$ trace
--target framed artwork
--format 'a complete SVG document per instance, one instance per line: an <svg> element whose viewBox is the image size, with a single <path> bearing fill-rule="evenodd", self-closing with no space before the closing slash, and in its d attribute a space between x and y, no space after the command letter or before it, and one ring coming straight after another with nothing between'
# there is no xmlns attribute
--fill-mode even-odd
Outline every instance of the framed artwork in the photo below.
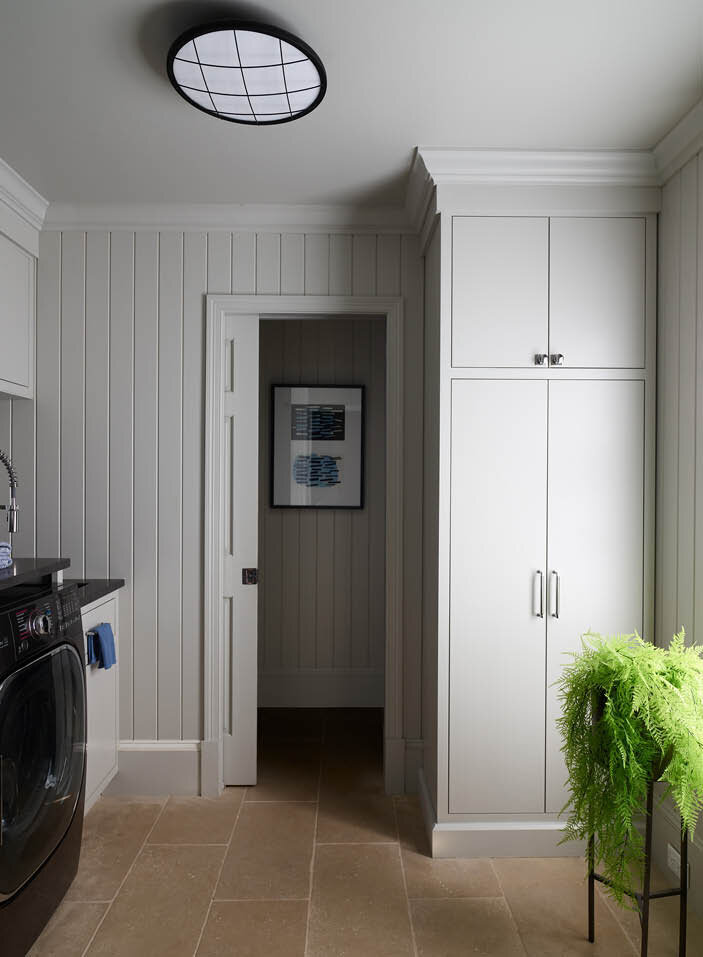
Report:
<svg viewBox="0 0 703 957"><path fill-rule="evenodd" d="M363 508L364 386L335 386L273 385L272 393L271 507L308 508Z"/></svg>

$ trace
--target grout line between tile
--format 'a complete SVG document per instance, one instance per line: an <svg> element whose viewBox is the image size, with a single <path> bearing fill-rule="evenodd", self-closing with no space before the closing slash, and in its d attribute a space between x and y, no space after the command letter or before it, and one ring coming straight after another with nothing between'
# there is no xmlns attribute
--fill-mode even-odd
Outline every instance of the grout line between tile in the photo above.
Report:
<svg viewBox="0 0 703 957"><path fill-rule="evenodd" d="M225 849L215 882L214 883L210 899L196 944L193 953L193 957L196 957L204 932L206 926L208 922L215 896L229 848L246 799L249 788L245 788L244 792L235 817Z"/></svg>
<svg viewBox="0 0 703 957"><path fill-rule="evenodd" d="M151 847L226 847L229 845L225 842L149 842L148 846Z"/></svg>
<svg viewBox="0 0 703 957"><path fill-rule="evenodd" d="M630 945L634 954L639 954L639 940L635 940L629 932L626 926L621 922L619 914L619 909L610 898L608 894L601 889L599 882L596 886L596 895L604 902L627 941ZM597 925L596 927L596 935L597 933Z"/></svg>
<svg viewBox="0 0 703 957"><path fill-rule="evenodd" d="M162 802L159 812L134 857L131 864L102 916L82 953L82 957L85 957L89 950L116 899L135 866L136 862L147 844L149 838L161 817L165 809L168 802L168 796Z"/></svg>
<svg viewBox="0 0 703 957"><path fill-rule="evenodd" d="M399 846L399 841L339 841L335 842L327 841L325 842L316 842L317 846L321 847L328 846Z"/></svg>
<svg viewBox="0 0 703 957"><path fill-rule="evenodd" d="M248 898L224 898L214 897L211 903L266 903L291 902L308 902L310 897L299 898L285 897L263 898L256 897Z"/></svg>
<svg viewBox="0 0 703 957"><path fill-rule="evenodd" d="M529 952L506 895L497 869L492 858L487 858L493 871L504 901L511 920L526 957L529 957Z"/></svg>
<svg viewBox="0 0 703 957"><path fill-rule="evenodd" d="M318 773L317 799L316 806L311 857L310 864L309 889L304 948L303 955L307 957L309 946L310 919L314 871L316 861L317 847L317 836L319 816L319 806L321 790L322 772L323 762L320 754ZM322 718L321 741L323 749L325 742L326 718L323 712Z"/></svg>
<svg viewBox="0 0 703 957"><path fill-rule="evenodd" d="M408 890L407 881L403 857L403 849L401 845L397 807L395 801L393 801L393 808L396 831L397 843L401 873L406 901L406 905L410 929L413 951L415 957L419 954L413 921L411 904Z"/></svg>

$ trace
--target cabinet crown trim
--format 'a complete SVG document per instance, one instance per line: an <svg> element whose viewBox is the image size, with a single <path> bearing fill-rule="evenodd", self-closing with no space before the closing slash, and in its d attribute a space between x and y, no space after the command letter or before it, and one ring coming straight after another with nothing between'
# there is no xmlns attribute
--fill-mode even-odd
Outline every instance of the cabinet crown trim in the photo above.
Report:
<svg viewBox="0 0 703 957"><path fill-rule="evenodd" d="M418 147L418 156L435 185L452 184L594 185L656 186L660 183L652 150L555 150L557 151Z"/></svg>
<svg viewBox="0 0 703 957"><path fill-rule="evenodd" d="M25 180L8 164L0 158L0 200L32 227L38 231L42 228L49 202Z"/></svg>

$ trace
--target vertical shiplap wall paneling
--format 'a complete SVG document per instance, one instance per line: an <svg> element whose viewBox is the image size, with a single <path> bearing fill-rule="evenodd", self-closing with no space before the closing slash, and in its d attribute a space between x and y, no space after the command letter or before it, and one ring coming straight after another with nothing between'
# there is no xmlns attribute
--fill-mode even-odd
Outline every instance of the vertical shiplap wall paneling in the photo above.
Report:
<svg viewBox="0 0 703 957"><path fill-rule="evenodd" d="M317 529L318 511L313 509L303 509L299 514L298 562L299 566L298 666L303 669L311 669L316 667L316 615L317 593ZM300 352L299 381L306 384L316 384L318 380L319 348L319 338L317 334L318 322L302 321L298 323L300 330Z"/></svg>
<svg viewBox="0 0 703 957"><path fill-rule="evenodd" d="M384 648L384 624L385 348L385 325L377 320L267 320L262 323L260 344L261 370L260 493L264 506L260 513L262 584L259 595L261 699L267 705L290 704L295 698L280 696L293 694L299 704L311 703L300 689L314 689L311 694L323 694L327 703L349 703L368 704L369 700L354 682L354 674L383 674ZM341 384L354 382L367 386L366 475L366 503L363 510L278 510L269 508L270 428L269 388L273 382ZM376 555L372 549L369 526L374 513L377 517ZM296 673L302 673L304 684L295 685ZM343 700L336 698L341 680ZM319 684L310 683L316 671Z"/></svg>
<svg viewBox="0 0 703 957"><path fill-rule="evenodd" d="M694 623L697 629L693 637L699 643L703 642L703 267L699 266L697 280L696 325L696 367L695 404L696 411L695 480L694 493L696 506L694 520L696 550L694 574ZM703 152L697 155L698 171L698 194L696 204L698 215L697 244L699 264L703 251Z"/></svg>
<svg viewBox="0 0 703 957"><path fill-rule="evenodd" d="M21 470L22 530L14 545L31 555L36 530L37 553L69 555L74 575L110 575L127 580L121 596L121 736L139 739L200 738L202 721L203 483L205 293L404 295L406 302L406 377L418 364L411 340L420 314L412 263L417 254L414 239L394 235L254 232L161 232L117 230L42 232L38 270L36 402L0 402L0 437L9 444ZM262 573L273 595L261 612L261 666L264 671L383 670L384 580L383 555L383 490L370 483L364 513L261 511ZM382 384L384 335L381 322L349 320L338 330L334 321L277 322L267 373L272 380L350 382L361 376ZM369 401L367 424L374 435L386 404ZM288 644L281 627L290 612L294 640ZM406 521L414 520L412 490L406 502ZM352 582L363 599L357 607L349 596ZM419 599L406 587L407 608ZM405 465L420 461L416 445ZM406 556L406 575L411 575L412 557ZM413 616L406 613L406 625L412 634ZM268 478L261 499L268 505Z"/></svg>
<svg viewBox="0 0 703 957"><path fill-rule="evenodd" d="M330 238L329 234L310 234L305 236L304 259L304 292L308 295L329 295Z"/></svg>
<svg viewBox="0 0 703 957"><path fill-rule="evenodd" d="M134 386L134 268L135 248L134 233L125 231L114 231L110 238L109 363L109 576L125 579L125 587L120 594L120 737L127 740L133 736L133 513L134 471L133 464Z"/></svg>
<svg viewBox="0 0 703 957"><path fill-rule="evenodd" d="M106 231L86 233L85 376L85 576L102 578L108 577L109 563L109 430L110 412L109 395L110 379L109 346L110 316L110 236Z"/></svg>
<svg viewBox="0 0 703 957"><path fill-rule="evenodd" d="M351 593L349 587L352 571L352 516L350 510L333 510L334 531L333 576L334 581L333 600L334 617L333 626L333 667L339 669L350 668L352 660L351 649ZM349 384L353 382L353 325L356 320L341 319L336 326L336 337L334 347L334 384Z"/></svg>
<svg viewBox="0 0 703 957"><path fill-rule="evenodd" d="M134 315L134 494L133 635L134 736L138 739L156 739L158 735L158 666L157 662L158 608L158 543L157 526L159 477L158 466L158 398L160 383L158 374L159 262L159 235L153 232L138 232L135 237Z"/></svg>
<svg viewBox="0 0 703 957"><path fill-rule="evenodd" d="M695 523L683 516L695 516L696 380L696 323L698 248L698 162L695 156L681 171L681 210L679 332L679 374L678 443L678 503L679 511L677 605L677 624L684 627L692 638L694 633L694 603Z"/></svg>
<svg viewBox="0 0 703 957"><path fill-rule="evenodd" d="M405 405L404 412L404 471L408 478L404 488L404 697L404 730L407 738L417 740L422 738L422 701L421 690L422 668L422 568L423 541L422 535L423 461L423 394L424 388L423 365L423 315L422 311L423 275L418 238L413 236L403 236L401 240L400 281L404 304L405 331L404 340L405 355L404 360ZM414 790L415 781L409 782Z"/></svg>
<svg viewBox="0 0 703 957"><path fill-rule="evenodd" d="M235 233L232 237L232 265L231 292L238 294L254 294L256 290L256 264L257 248L256 233Z"/></svg>
<svg viewBox="0 0 703 957"><path fill-rule="evenodd" d="M204 460L205 300L204 292L207 288L207 235L203 231L184 234L183 267L183 402L182 425L182 571L181 597L182 619L182 662L181 666L182 738L189 740L201 738L202 676L204 538L203 533L204 484L203 467Z"/></svg>
<svg viewBox="0 0 703 957"><path fill-rule="evenodd" d="M86 236L82 231L64 234L62 245L61 292L61 412L60 489L61 503L60 542L61 554L71 558L73 574L81 578L85 573L85 415L85 369L84 352L85 348Z"/></svg>
<svg viewBox="0 0 703 957"><path fill-rule="evenodd" d="M61 450L61 362L56 360L61 354L61 281L62 235L58 232L40 232L39 244L35 397L36 409L36 546L38 556L50 556L60 554L60 472Z"/></svg>
<svg viewBox="0 0 703 957"><path fill-rule="evenodd" d="M331 510L322 510L317 513L316 522L316 551L317 555L316 578L316 628L315 632L316 666L320 669L331 669L334 665L335 573L334 557L335 541L335 512ZM318 330L318 366L316 384L334 384L335 326L331 321L323 321ZM350 238L330 236L330 269L329 284L332 289L332 254L333 240L340 238Z"/></svg>
<svg viewBox="0 0 703 957"><path fill-rule="evenodd" d="M281 538L279 548L281 567L281 669L286 672L296 670L299 665L300 604L299 581L300 570L299 557L300 510L296 509L284 509L277 512L281 527ZM300 322L295 319L282 322L283 338L283 382L296 384L300 383L300 364L301 360L300 337Z"/></svg>
<svg viewBox="0 0 703 957"><path fill-rule="evenodd" d="M182 395L183 331L183 235L178 232L160 233L159 244L158 374L158 473L160 477L158 492L158 599L157 618L158 624L157 657L159 695L158 702L158 737L168 739L181 738L181 690L182 628L180 595L182 570L181 564L182 544Z"/></svg>
<svg viewBox="0 0 703 957"><path fill-rule="evenodd" d="M370 664L371 629L369 596L373 557L369 548L369 515L375 504L376 490L371 482L365 481L366 498L363 509L357 513L349 513L351 537L351 555L350 596L351 600L350 623L350 668L368 668ZM365 441L369 454L366 460L367 467L373 460L375 432L378 428L375 383L370 383L372 359L371 355L372 333L369 321L353 321L352 326L352 384L369 384L366 389L365 428Z"/></svg>
<svg viewBox="0 0 703 957"><path fill-rule="evenodd" d="M281 290L281 236L277 233L258 233L257 238L256 279L256 293L261 294L279 294Z"/></svg>
<svg viewBox="0 0 703 957"><path fill-rule="evenodd" d="M659 643L665 644L677 627L678 503L678 440L679 286L681 202L681 177L678 173L664 186L660 230L660 279L659 302L660 310L658 354L657 486L657 567L656 636Z"/></svg>

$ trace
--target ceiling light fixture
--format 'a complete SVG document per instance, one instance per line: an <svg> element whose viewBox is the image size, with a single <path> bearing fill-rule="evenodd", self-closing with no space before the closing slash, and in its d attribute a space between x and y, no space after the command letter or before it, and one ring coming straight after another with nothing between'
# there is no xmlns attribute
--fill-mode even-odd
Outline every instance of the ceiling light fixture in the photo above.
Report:
<svg viewBox="0 0 703 957"><path fill-rule="evenodd" d="M309 113L319 105L326 92L326 74L321 60L309 46L295 36L272 26L249 22L228 20L195 27L180 36L170 48L167 62L168 76L176 90L193 106L220 119L253 125L273 125L292 121Z"/></svg>

